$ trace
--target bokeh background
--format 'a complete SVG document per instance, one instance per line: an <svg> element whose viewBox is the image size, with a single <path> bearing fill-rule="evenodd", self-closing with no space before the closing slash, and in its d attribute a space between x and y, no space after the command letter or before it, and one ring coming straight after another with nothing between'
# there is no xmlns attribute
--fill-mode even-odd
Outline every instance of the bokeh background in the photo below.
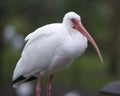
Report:
<svg viewBox="0 0 120 96"><path fill-rule="evenodd" d="M68 96L64 95L71 91L73 91L81 94L81 96L96 96L101 88L106 84L113 81L119 81L120 77L120 0L0 0L0 96L18 96L14 88L12 88L12 76L14 68L17 62L20 57L22 50L24 46L24 39L26 35L33 31L37 28L46 24L57 22L62 22L62 19L65 13L70 11L74 11L80 15L83 23L86 28L92 36L93 36L101 51L104 59L104 65L100 64L99 59L94 49L90 43L85 54L80 57L74 61L72 65L68 68L60 72L56 73L53 82L52 96ZM49 76L44 76L42 82L42 94L45 96L46 89L45 87ZM36 82L35 80L30 87L33 85L33 88L30 95L25 96L35 96L35 92L34 85ZM29 85L28 88L25 89L29 89Z"/></svg>

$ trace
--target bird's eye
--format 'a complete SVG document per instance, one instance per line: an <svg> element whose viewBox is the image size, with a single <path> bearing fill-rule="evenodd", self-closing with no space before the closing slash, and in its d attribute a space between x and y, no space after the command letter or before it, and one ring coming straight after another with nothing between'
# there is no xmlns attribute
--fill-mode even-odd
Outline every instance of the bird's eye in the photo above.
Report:
<svg viewBox="0 0 120 96"><path fill-rule="evenodd" d="M74 18L71 19L71 20L73 24L78 24L78 20Z"/></svg>
<svg viewBox="0 0 120 96"><path fill-rule="evenodd" d="M76 19L72 18L71 20L74 24L76 21Z"/></svg>
<svg viewBox="0 0 120 96"><path fill-rule="evenodd" d="M77 25L77 20L74 18L71 19L71 20L73 24L73 27L71 28L76 29Z"/></svg>

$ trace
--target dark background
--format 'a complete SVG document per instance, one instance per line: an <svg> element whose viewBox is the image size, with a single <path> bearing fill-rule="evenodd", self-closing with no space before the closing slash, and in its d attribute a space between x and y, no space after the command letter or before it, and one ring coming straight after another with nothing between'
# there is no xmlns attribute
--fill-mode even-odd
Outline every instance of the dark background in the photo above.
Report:
<svg viewBox="0 0 120 96"><path fill-rule="evenodd" d="M88 48L84 55L78 58L69 68L57 73L56 74L53 81L53 85L52 96L64 96L67 92L76 90L84 96L95 96L104 85L112 81L119 81L120 77L120 21L120 0L1 0L0 3L0 96L17 96L13 87L12 89L12 76L14 68L17 62L20 57L21 52L24 45L24 41L23 40L26 35L33 31L37 28L46 24L57 22L62 22L62 19L65 13L70 11L74 11L80 15L83 23L86 28L95 40L99 47L102 53L104 59L104 63L105 64L101 65L98 57L93 47L89 44ZM42 94L45 94L45 87L49 76L45 76L42 81ZM35 92L35 88L33 91Z"/></svg>

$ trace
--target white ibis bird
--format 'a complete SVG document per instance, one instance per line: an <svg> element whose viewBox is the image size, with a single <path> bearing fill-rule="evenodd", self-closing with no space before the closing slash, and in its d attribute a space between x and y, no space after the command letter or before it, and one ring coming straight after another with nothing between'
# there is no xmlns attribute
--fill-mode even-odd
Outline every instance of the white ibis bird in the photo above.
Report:
<svg viewBox="0 0 120 96"><path fill-rule="evenodd" d="M37 96L40 96L41 92L40 83L42 76L47 74L50 75L50 78L47 85L47 96L51 96L51 83L55 72L59 71L67 67L71 64L74 59L82 55L87 47L87 38L95 48L97 52L100 59L101 63L103 63L103 59L98 47L93 39L87 31L82 24L81 19L81 17L74 12L69 12L65 14L65 15L62 23L57 23L49 24L39 28L33 32L28 35L25 39L27 42L23 50L22 55L18 62L14 71L13 78L13 87L17 87L22 83L30 81L38 78L38 81L36 87L36 92Z"/></svg>

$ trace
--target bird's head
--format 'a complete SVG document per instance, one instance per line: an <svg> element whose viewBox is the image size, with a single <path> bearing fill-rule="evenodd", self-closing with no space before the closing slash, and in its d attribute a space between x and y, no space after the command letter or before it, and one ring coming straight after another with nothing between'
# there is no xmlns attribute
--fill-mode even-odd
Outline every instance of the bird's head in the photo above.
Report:
<svg viewBox="0 0 120 96"><path fill-rule="evenodd" d="M103 63L103 59L100 51L97 45L94 40L88 32L83 25L81 21L81 17L77 14L74 12L70 12L66 13L63 19L63 23L65 24L70 28L74 30L78 30L81 34L87 38L94 47L96 51L97 52L100 59L101 63Z"/></svg>

